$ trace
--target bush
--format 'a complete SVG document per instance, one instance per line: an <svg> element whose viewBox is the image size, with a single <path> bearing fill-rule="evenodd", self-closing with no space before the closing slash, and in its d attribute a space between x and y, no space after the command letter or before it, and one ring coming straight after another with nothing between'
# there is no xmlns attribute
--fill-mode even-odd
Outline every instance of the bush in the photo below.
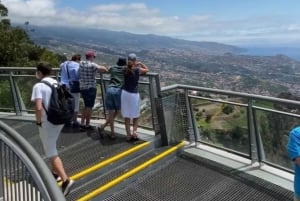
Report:
<svg viewBox="0 0 300 201"><path fill-rule="evenodd" d="M223 113L228 115L232 113L234 109L235 108L231 105L225 105L222 110Z"/></svg>

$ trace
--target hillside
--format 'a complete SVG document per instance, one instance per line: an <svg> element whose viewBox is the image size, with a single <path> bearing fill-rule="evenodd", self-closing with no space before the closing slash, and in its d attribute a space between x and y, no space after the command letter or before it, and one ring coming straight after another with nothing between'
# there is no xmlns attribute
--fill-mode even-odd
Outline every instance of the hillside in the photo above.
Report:
<svg viewBox="0 0 300 201"><path fill-rule="evenodd" d="M59 53L64 53L68 56L75 52L83 53L86 49L94 49L97 53L97 62L107 65L113 65L120 55L124 56L131 52L135 52L150 68L152 72L159 72L161 75L162 84L169 84L176 83L191 84L201 86L259 94L276 96L280 92L289 90L296 93L300 90L300 80L297 75L300 71L300 62L294 60L284 55L268 56L255 56L243 55L244 49L229 45L211 42L198 42L181 40L163 36L151 35L141 35L124 32L117 32L105 30L65 28L61 27L32 27L35 31L30 33L31 39L36 43Z"/></svg>

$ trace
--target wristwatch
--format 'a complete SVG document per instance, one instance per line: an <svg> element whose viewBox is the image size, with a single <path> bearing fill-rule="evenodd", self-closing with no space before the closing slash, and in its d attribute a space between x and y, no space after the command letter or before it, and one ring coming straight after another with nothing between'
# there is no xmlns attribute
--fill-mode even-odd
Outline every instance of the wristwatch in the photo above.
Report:
<svg viewBox="0 0 300 201"><path fill-rule="evenodd" d="M36 122L37 127L38 126L42 126L42 122Z"/></svg>

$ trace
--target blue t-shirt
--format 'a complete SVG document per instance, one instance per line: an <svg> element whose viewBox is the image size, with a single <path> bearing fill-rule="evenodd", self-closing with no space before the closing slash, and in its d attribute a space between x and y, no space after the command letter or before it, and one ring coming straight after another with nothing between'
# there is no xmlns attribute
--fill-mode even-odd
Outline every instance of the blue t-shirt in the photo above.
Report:
<svg viewBox="0 0 300 201"><path fill-rule="evenodd" d="M80 77L79 67L79 63L78 63L74 61L67 61L63 63L62 63L60 67L61 69L61 83L64 84L69 87L69 82L72 81L79 81ZM68 73L69 71L69 75Z"/></svg>
<svg viewBox="0 0 300 201"><path fill-rule="evenodd" d="M124 84L123 89L127 91L127 92L134 93L138 93L138 89L139 73L139 69L140 68L136 67L133 69L133 73L127 72L125 70L124 80Z"/></svg>
<svg viewBox="0 0 300 201"><path fill-rule="evenodd" d="M294 161L297 157L300 157L300 126L297 127L290 131L289 136L289 141L287 145L287 149L290 159ZM300 166L295 163L294 168L295 173L294 178L294 190L297 197L300 197Z"/></svg>

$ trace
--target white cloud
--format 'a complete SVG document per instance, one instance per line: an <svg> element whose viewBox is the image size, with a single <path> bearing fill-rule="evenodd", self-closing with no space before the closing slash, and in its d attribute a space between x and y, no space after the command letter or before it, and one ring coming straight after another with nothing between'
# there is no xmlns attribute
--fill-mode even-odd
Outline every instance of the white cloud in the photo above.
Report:
<svg viewBox="0 0 300 201"><path fill-rule="evenodd" d="M55 25L81 27L97 28L138 33L166 35L181 38L194 40L224 42L234 43L247 40L251 43L256 38L260 41L273 39L279 41L291 37L294 41L300 34L300 24L291 23L282 18L269 16L265 17L246 19L224 20L215 18L217 16L205 15L192 15L188 17L174 16L166 16L157 8L151 8L144 3L120 4L102 4L94 5L86 10L77 10L73 8L57 8L55 4L57 0L2 0L3 4L9 9L9 17L12 22L23 23L30 20L30 24L39 25Z"/></svg>

